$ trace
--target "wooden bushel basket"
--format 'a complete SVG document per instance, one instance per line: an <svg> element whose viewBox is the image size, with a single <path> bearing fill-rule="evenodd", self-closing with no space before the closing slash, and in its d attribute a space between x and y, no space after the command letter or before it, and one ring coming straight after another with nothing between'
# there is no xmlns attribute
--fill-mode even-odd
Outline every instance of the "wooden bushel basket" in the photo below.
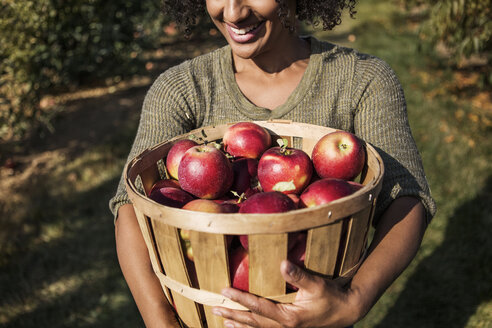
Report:
<svg viewBox="0 0 492 328"><path fill-rule="evenodd" d="M239 304L220 295L221 289L231 285L228 262L228 254L225 235L249 235L249 292L280 302L293 302L296 293L286 293L286 286L279 269L281 261L287 258L287 237L289 232L308 230L305 261L306 269L344 284L354 275L364 257L377 196L381 188L384 167L380 156L371 145L366 144L367 159L360 180L364 187L349 196L318 207L301 209L279 214L216 214L188 211L161 205L149 199L138 187L140 179L146 194L161 175L159 167L175 141L194 135L204 142L220 141L226 130L231 124L201 128L159 144L145 151L127 164L124 171L127 191L135 209L139 224L149 252L153 268L170 303L174 305L183 324L189 327L223 327L222 319L211 314L211 307L216 305L242 310L247 310ZM255 121L272 133L272 145L277 138L287 138L289 146L294 145L310 155L315 144L322 136L335 130L330 128L287 121ZM179 236L179 229L188 229L194 256L194 267L198 281L192 284L194 273L186 263Z"/></svg>

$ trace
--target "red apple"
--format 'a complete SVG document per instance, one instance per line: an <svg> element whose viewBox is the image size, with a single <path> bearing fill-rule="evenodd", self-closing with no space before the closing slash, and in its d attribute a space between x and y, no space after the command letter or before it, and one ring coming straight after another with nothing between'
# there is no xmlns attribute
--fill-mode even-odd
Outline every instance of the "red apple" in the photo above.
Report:
<svg viewBox="0 0 492 328"><path fill-rule="evenodd" d="M258 158L262 155L263 152L271 146L271 137L268 131L264 128L253 122L239 122L229 127L226 131L223 137L224 150L235 157Z"/></svg>
<svg viewBox="0 0 492 328"><path fill-rule="evenodd" d="M188 210L201 212L216 213L223 213L223 210L221 205L211 200L205 199L194 199L183 206L182 208Z"/></svg>
<svg viewBox="0 0 492 328"><path fill-rule="evenodd" d="M245 199L249 198L250 197L255 194L262 192L260 189L259 183L256 187L254 187L247 189L244 193Z"/></svg>
<svg viewBox="0 0 492 328"><path fill-rule="evenodd" d="M232 287L245 291L249 291L249 258L248 254L241 246L231 251L229 258L229 265Z"/></svg>
<svg viewBox="0 0 492 328"><path fill-rule="evenodd" d="M241 158L232 162L232 167L234 174L234 181L230 189L240 195L245 192L249 189L254 188L257 181L258 160L251 158Z"/></svg>
<svg viewBox="0 0 492 328"><path fill-rule="evenodd" d="M354 191L355 192L363 188L365 186L357 182L353 181L347 181L352 187Z"/></svg>
<svg viewBox="0 0 492 328"><path fill-rule="evenodd" d="M175 179L178 179L178 172L179 164L185 152L189 149L193 147L198 145L198 143L190 139L183 139L176 142L170 149L167 155L166 160L166 168L170 176Z"/></svg>
<svg viewBox="0 0 492 328"><path fill-rule="evenodd" d="M163 188L156 188L150 193L149 198L155 201L160 204L172 207L182 208L186 204L194 199L194 197L185 191L177 188L171 187L165 187Z"/></svg>
<svg viewBox="0 0 492 328"><path fill-rule="evenodd" d="M259 160L258 169L258 179L262 188L265 192L272 191L279 191L288 194L299 194L310 182L313 171L312 163L308 155L300 149L280 147L272 147L265 152Z"/></svg>
<svg viewBox="0 0 492 328"><path fill-rule="evenodd" d="M199 198L210 199L218 198L226 193L233 183L233 173L231 165L228 159L221 151L214 147L205 145L199 145L191 148L186 151L181 160L178 171L179 182L182 189L190 193Z"/></svg>
<svg viewBox="0 0 492 328"><path fill-rule="evenodd" d="M244 203L240 206L239 213L278 213L285 212L296 209L296 207L294 203L290 197L280 192L274 191L269 192L263 192L257 193L248 198ZM240 235L239 238L241 243L245 249L248 249L248 235Z"/></svg>
<svg viewBox="0 0 492 328"><path fill-rule="evenodd" d="M211 200L203 199L196 199L189 202L181 208L188 210L201 212L214 213L228 213L225 207L220 204L215 202ZM194 262L193 251L191 246L190 237L190 231L186 229L180 229L180 238L184 241L184 245L188 259ZM233 235L227 235L226 238L227 248L231 245L233 239Z"/></svg>
<svg viewBox="0 0 492 328"><path fill-rule="evenodd" d="M240 204L236 202L232 201L231 202L227 201L227 202L220 203L221 208L222 206L223 213L238 213L240 208Z"/></svg>
<svg viewBox="0 0 492 328"><path fill-rule="evenodd" d="M242 199L235 197L231 197L227 195L217 199L212 200L222 206L224 212L227 213L237 213L242 203L241 204Z"/></svg>
<svg viewBox="0 0 492 328"><path fill-rule="evenodd" d="M156 189L158 189L166 187L171 187L179 189L181 189L178 181L173 179L163 179L156 181L151 188L149 195Z"/></svg>
<svg viewBox="0 0 492 328"><path fill-rule="evenodd" d="M284 194L280 192L274 191L269 192L263 192L257 193L253 195L243 202L239 212L242 213L277 213L286 212L292 210L296 208L294 203L291 198Z"/></svg>
<svg viewBox="0 0 492 328"><path fill-rule="evenodd" d="M364 143L360 138L349 132L343 131L336 131L323 136L316 144L312 152L312 160L316 173L322 178L335 178L347 180L353 179L362 171L366 157Z"/></svg>
<svg viewBox="0 0 492 328"><path fill-rule="evenodd" d="M296 194L287 194L288 197L292 199L294 203L296 208L300 207L299 206L300 199L298 195Z"/></svg>
<svg viewBox="0 0 492 328"><path fill-rule="evenodd" d="M326 178L317 181L309 185L304 192L300 195L300 207L311 207L326 204L337 199L350 195L354 192L353 186L346 181L341 179Z"/></svg>

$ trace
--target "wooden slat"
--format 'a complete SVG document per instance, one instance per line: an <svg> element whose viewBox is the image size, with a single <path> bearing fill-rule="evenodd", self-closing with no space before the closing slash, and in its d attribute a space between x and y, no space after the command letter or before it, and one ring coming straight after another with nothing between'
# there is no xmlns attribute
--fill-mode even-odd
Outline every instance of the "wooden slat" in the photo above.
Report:
<svg viewBox="0 0 492 328"><path fill-rule="evenodd" d="M363 252L365 245L365 241L366 233L368 229L369 222L372 206L368 206L367 208L353 215L350 221L347 242L344 255L341 260L340 273L338 274L343 275L347 271L351 269L359 260Z"/></svg>
<svg viewBox="0 0 492 328"><path fill-rule="evenodd" d="M193 252L194 261L199 283L200 289L221 294L220 293L222 289L231 285L228 270L228 261L227 256L226 243L224 235L204 233L190 231L190 239ZM211 313L211 306L204 306L205 314L207 321L208 328L219 327L223 327L223 319Z"/></svg>
<svg viewBox="0 0 492 328"><path fill-rule="evenodd" d="M280 267L281 261L287 258L287 238L288 234L285 233L281 234L249 235L248 239L249 247L249 292L262 296L280 295L285 293L285 281L280 273Z"/></svg>
<svg viewBox="0 0 492 328"><path fill-rule="evenodd" d="M373 197L371 211L369 217L369 222L367 231L365 237L365 242L367 243L369 232L370 228L372 227L374 215L375 213L377 201L377 197L375 197L374 199Z"/></svg>
<svg viewBox="0 0 492 328"><path fill-rule="evenodd" d="M149 255L154 272L162 272L163 269L160 262L158 253L152 238L152 230L149 224L149 220L141 211L134 207L135 212L139 226L141 231L149 253ZM171 295L168 289L164 286L162 286L164 292L169 302L172 303Z"/></svg>
<svg viewBox="0 0 492 328"><path fill-rule="evenodd" d="M152 220L152 226L157 237L156 240L157 248L165 271L168 276L179 282L188 286L191 286L191 282L187 272L180 241L177 229L162 223L156 220ZM202 322L200 317L198 305L194 302L176 292L172 292L172 294L179 316L187 326L194 327L202 327Z"/></svg>
<svg viewBox="0 0 492 328"><path fill-rule="evenodd" d="M309 230L308 233L305 266L310 270L326 275L330 277L334 277L337 263L337 251L340 245L340 238L343 224L342 220L338 222L321 227Z"/></svg>
<svg viewBox="0 0 492 328"><path fill-rule="evenodd" d="M302 150L308 154L311 158L312 152L314 147L318 141L319 140L315 139L303 138L302 143Z"/></svg>
<svg viewBox="0 0 492 328"><path fill-rule="evenodd" d="M367 162L363 170L361 178L361 183L365 185L371 182L379 173L377 170L379 169L379 164L376 157L374 156L369 156L369 149L366 149L367 153Z"/></svg>

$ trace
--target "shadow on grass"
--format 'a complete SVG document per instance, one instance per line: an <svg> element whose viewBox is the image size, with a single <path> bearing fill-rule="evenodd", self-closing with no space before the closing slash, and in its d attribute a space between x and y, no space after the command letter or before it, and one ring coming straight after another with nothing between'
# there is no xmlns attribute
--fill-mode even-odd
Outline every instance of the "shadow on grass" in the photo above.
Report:
<svg viewBox="0 0 492 328"><path fill-rule="evenodd" d="M30 211L36 217L26 220L26 225L37 225L38 233L19 235L16 243L17 249L3 259L0 272L0 323L4 328L37 327L130 327L144 326L124 281L116 259L113 222L107 207L107 200L113 194L117 179L111 179L86 192L76 193L63 197L61 205L44 198L46 205L54 205L56 209L46 208L45 214L40 213L39 206ZM41 237L50 235L47 231L50 227L54 231L51 238Z"/></svg>
<svg viewBox="0 0 492 328"><path fill-rule="evenodd" d="M492 231L492 176L490 176L477 197L461 205L450 218L445 233L445 238L439 247L429 256L421 261L407 282L405 288L378 327L465 327L480 305L492 299L492 239L490 235Z"/></svg>

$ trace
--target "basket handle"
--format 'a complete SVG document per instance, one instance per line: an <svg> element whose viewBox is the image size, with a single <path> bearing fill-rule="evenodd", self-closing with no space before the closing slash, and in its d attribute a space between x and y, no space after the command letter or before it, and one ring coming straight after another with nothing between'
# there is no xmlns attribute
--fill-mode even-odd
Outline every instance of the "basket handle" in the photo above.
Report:
<svg viewBox="0 0 492 328"><path fill-rule="evenodd" d="M247 311L248 309L238 303L231 300L219 294L191 287L183 284L167 276L158 270L155 273L163 286L164 285L175 292L179 293L185 297L194 301L201 304L212 306L220 306L230 308L230 309Z"/></svg>

